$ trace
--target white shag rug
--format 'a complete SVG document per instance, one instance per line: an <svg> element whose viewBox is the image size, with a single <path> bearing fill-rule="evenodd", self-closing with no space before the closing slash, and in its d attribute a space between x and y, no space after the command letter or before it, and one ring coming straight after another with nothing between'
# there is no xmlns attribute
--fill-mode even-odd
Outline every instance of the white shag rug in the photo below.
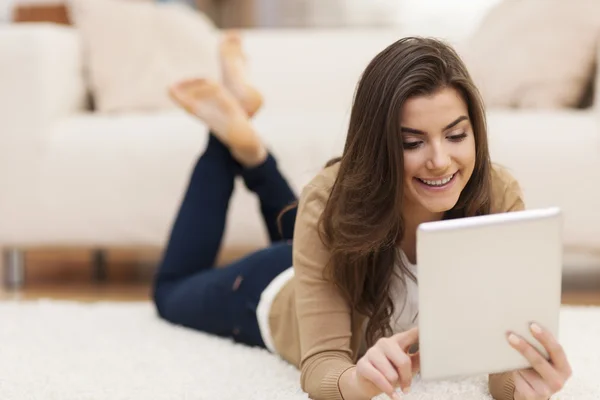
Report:
<svg viewBox="0 0 600 400"><path fill-rule="evenodd" d="M0 400L207 400L212 399L251 400L307 400L307 395L300 390L298 370L266 351L235 344L231 341L172 325L158 319L151 303L81 303L45 300L36 302L0 302ZM574 376L561 393L553 398L564 400L598 400L600 394L600 307L566 307L562 310L560 336L572 362ZM488 399L486 376L463 380L423 383L416 379L410 394L404 400L477 400ZM388 399L384 394L377 399Z"/></svg>

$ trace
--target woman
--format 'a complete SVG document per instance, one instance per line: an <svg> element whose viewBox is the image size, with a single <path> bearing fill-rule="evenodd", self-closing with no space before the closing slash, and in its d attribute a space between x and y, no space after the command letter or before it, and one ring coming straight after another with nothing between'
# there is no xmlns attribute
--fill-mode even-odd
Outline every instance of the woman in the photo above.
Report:
<svg viewBox="0 0 600 400"><path fill-rule="evenodd" d="M171 89L172 98L212 128L207 148L195 167L155 282L155 300L158 313L168 321L271 350L301 369L301 386L312 399L368 399L383 392L398 399L397 388L408 392L413 374L419 370L419 354L408 351L418 340L416 292L416 228L422 222L520 210L524 207L518 183L505 171L490 163L483 104L462 62L451 48L435 39L405 38L391 45L375 57L364 72L355 95L346 144L341 159L333 161L304 188L296 209L288 207L297 200L247 118L260 108L261 96L245 81L241 46L236 35L227 35L221 49L225 86L202 80L184 82ZM572 371L561 347L549 332L532 324L532 333L551 354L548 362L530 344L513 334L507 337L508 343L529 360L533 368L490 375L489 387L494 399L545 400L562 388ZM213 268L225 225L227 208L236 174L242 177L247 187L260 197L261 211L272 242L270 246L222 268Z"/></svg>

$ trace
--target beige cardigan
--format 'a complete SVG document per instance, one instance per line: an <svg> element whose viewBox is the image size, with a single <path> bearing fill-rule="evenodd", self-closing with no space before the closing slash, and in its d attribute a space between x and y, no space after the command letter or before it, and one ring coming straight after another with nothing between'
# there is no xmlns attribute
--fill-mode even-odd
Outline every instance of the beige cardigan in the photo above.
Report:
<svg viewBox="0 0 600 400"><path fill-rule="evenodd" d="M318 235L318 220L324 208L339 168L337 164L322 170L304 189L300 198L294 234L293 259L295 277L285 285L274 299L269 317L269 322L275 348L280 356L301 369L301 388L314 400L343 400L338 385L338 381L342 373L355 365L356 361L364 354L362 325L366 317L354 311L333 286L322 277L323 269L328 259L328 252ZM515 179L504 169L494 165L492 180L492 213L504 212L524 209L520 187ZM490 375L489 388L493 398L500 400L513 400L514 387L509 373Z"/></svg>

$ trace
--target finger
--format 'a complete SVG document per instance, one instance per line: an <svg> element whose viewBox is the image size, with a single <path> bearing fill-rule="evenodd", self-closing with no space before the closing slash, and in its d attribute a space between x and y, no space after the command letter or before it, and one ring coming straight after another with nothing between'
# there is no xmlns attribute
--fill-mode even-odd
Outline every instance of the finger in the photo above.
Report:
<svg viewBox="0 0 600 400"><path fill-rule="evenodd" d="M403 391L408 391L411 385L412 379L412 363L410 357L404 353L397 343L391 340L385 340L381 342L381 347L384 352L386 357L389 359L396 369L400 386Z"/></svg>
<svg viewBox="0 0 600 400"><path fill-rule="evenodd" d="M391 385L395 385L398 380L399 376L398 372L391 360L388 358L388 354L385 353L380 349L381 345L380 344L379 348L373 348L369 353L368 359L374 367L378 369L385 377Z"/></svg>
<svg viewBox="0 0 600 400"><path fill-rule="evenodd" d="M406 353L410 356L414 355L419 353L419 343L418 341L408 346L407 351Z"/></svg>
<svg viewBox="0 0 600 400"><path fill-rule="evenodd" d="M535 393L533 389L525 379L520 373L520 371L518 371L513 374L513 382L515 386L515 390L514 397L515 400L529 400L535 398Z"/></svg>
<svg viewBox="0 0 600 400"><path fill-rule="evenodd" d="M512 333L509 337L510 344L521 353L529 362L532 367L551 388L556 391L560 390L564 383L564 379L550 362L538 352L539 351L526 341Z"/></svg>
<svg viewBox="0 0 600 400"><path fill-rule="evenodd" d="M535 392L538 398L549 399L554 392L552 390L539 374L533 370L529 369L519 371L519 372L523 378Z"/></svg>
<svg viewBox="0 0 600 400"><path fill-rule="evenodd" d="M566 378L570 377L572 373L571 367L567 359L567 357L563 348L552 333L544 329L537 324L531 324L531 331L533 335L544 347L548 352L551 360L563 377Z"/></svg>
<svg viewBox="0 0 600 400"><path fill-rule="evenodd" d="M412 369L413 374L415 374L420 371L421 367L420 362L420 354L418 353L415 354L410 356L411 359Z"/></svg>
<svg viewBox="0 0 600 400"><path fill-rule="evenodd" d="M394 388L386 378L374 365L369 362L364 362L357 365L357 372L365 379L371 382L377 389L391 397L393 396L395 392Z"/></svg>
<svg viewBox="0 0 600 400"><path fill-rule="evenodd" d="M419 332L418 327L415 327L409 330L393 336L393 337L403 350L406 352L408 347L418 342Z"/></svg>

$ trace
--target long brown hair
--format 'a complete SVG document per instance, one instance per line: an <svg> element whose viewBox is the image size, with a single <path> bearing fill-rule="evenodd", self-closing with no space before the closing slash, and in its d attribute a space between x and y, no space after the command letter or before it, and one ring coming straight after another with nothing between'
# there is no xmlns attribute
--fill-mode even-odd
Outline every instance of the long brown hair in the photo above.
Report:
<svg viewBox="0 0 600 400"><path fill-rule="evenodd" d="M404 162L400 115L404 102L411 97L431 94L445 87L455 88L466 102L475 137L476 157L474 172L453 209L446 212L444 218L457 218L490 213L491 172L483 101L460 57L450 46L434 38L408 37L395 42L377 55L366 68L356 89L347 137L342 157L329 163L340 162L339 171L320 221L321 238L330 251L331 258L324 271L325 277L339 288L353 308L369 317L366 333L367 342L370 347L378 338L392 334L390 318L394 311L394 303L389 291L395 266L399 264L402 279L415 279L398 256L398 244L404 236L404 225L402 215Z"/></svg>

